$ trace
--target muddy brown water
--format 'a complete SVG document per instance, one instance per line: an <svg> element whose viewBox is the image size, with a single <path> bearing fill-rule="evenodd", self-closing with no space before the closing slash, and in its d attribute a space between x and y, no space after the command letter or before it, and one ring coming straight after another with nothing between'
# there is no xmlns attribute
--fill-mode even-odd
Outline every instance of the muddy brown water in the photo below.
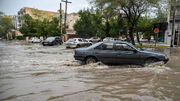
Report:
<svg viewBox="0 0 180 101"><path fill-rule="evenodd" d="M10 42L2 42L1 40L0 45L0 101L180 101L180 48L166 49L157 49L165 53L169 56L170 60L165 66L163 63L156 63L140 69L140 66L131 65L109 66L98 63L87 65L82 65L73 59L73 49L65 49L65 46L60 46L44 47L39 44L29 44L25 42L16 41Z"/></svg>

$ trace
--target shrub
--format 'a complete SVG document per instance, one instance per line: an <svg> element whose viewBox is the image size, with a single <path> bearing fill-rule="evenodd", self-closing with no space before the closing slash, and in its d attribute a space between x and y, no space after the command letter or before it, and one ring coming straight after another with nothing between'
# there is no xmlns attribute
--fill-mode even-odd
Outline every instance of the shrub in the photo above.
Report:
<svg viewBox="0 0 180 101"><path fill-rule="evenodd" d="M19 40L24 40L24 37L22 36L16 36L16 39Z"/></svg>

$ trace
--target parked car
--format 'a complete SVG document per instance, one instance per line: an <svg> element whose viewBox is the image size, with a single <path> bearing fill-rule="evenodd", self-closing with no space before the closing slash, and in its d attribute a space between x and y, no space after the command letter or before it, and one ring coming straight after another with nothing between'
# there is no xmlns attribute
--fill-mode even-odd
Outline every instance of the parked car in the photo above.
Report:
<svg viewBox="0 0 180 101"><path fill-rule="evenodd" d="M89 41L92 42L100 42L102 40L98 37L92 37L88 39L85 39Z"/></svg>
<svg viewBox="0 0 180 101"><path fill-rule="evenodd" d="M51 46L56 45L60 44L59 45L63 44L62 39L59 37L49 37L42 42L43 46L50 45Z"/></svg>
<svg viewBox="0 0 180 101"><path fill-rule="evenodd" d="M115 41L115 39L111 37L107 37L103 39L104 42L113 41Z"/></svg>
<svg viewBox="0 0 180 101"><path fill-rule="evenodd" d="M92 45L92 43L87 41L88 40L86 40L82 38L71 38L73 39L69 39L66 43L66 48L76 48L81 47L88 46Z"/></svg>
<svg viewBox="0 0 180 101"><path fill-rule="evenodd" d="M31 37L28 41L28 42L33 43L40 43L41 41L39 38L35 37Z"/></svg>
<svg viewBox="0 0 180 101"><path fill-rule="evenodd" d="M123 41L114 41L112 42L100 42L93 45L89 47L85 48L79 48L75 49L75 53L74 56L75 60L79 60L85 62L86 64L93 63L99 61L100 61L106 64L133 64L142 65L151 63L159 61L164 61L165 64L169 59L165 54L157 52L149 51L141 49L136 47L130 43Z"/></svg>

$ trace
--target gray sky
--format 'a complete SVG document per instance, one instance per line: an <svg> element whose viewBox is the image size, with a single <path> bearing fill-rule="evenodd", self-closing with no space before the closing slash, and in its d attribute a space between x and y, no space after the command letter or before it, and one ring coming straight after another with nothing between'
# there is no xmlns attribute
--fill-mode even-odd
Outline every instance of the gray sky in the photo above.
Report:
<svg viewBox="0 0 180 101"><path fill-rule="evenodd" d="M12 15L17 14L17 13L21 8L25 7L29 7L36 8L42 10L55 11L56 13L59 8L59 2L60 4L61 0L0 0L0 11L4 12L7 15ZM68 0L72 2L71 4L68 4L68 13L77 12L81 9L85 8L90 7L89 0ZM62 9L64 9L64 2L62 3L63 7Z"/></svg>

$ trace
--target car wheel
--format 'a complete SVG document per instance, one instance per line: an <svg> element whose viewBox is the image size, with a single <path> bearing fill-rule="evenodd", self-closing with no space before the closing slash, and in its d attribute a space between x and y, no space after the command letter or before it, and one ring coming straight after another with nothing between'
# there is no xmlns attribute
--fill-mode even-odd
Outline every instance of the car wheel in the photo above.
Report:
<svg viewBox="0 0 180 101"><path fill-rule="evenodd" d="M81 47L80 46L79 43L76 47L77 48Z"/></svg>
<svg viewBox="0 0 180 101"><path fill-rule="evenodd" d="M146 65L157 62L157 59L155 58L149 58L145 60L145 64L148 64Z"/></svg>
<svg viewBox="0 0 180 101"><path fill-rule="evenodd" d="M98 61L93 57L88 57L86 60L86 64L96 63Z"/></svg>

